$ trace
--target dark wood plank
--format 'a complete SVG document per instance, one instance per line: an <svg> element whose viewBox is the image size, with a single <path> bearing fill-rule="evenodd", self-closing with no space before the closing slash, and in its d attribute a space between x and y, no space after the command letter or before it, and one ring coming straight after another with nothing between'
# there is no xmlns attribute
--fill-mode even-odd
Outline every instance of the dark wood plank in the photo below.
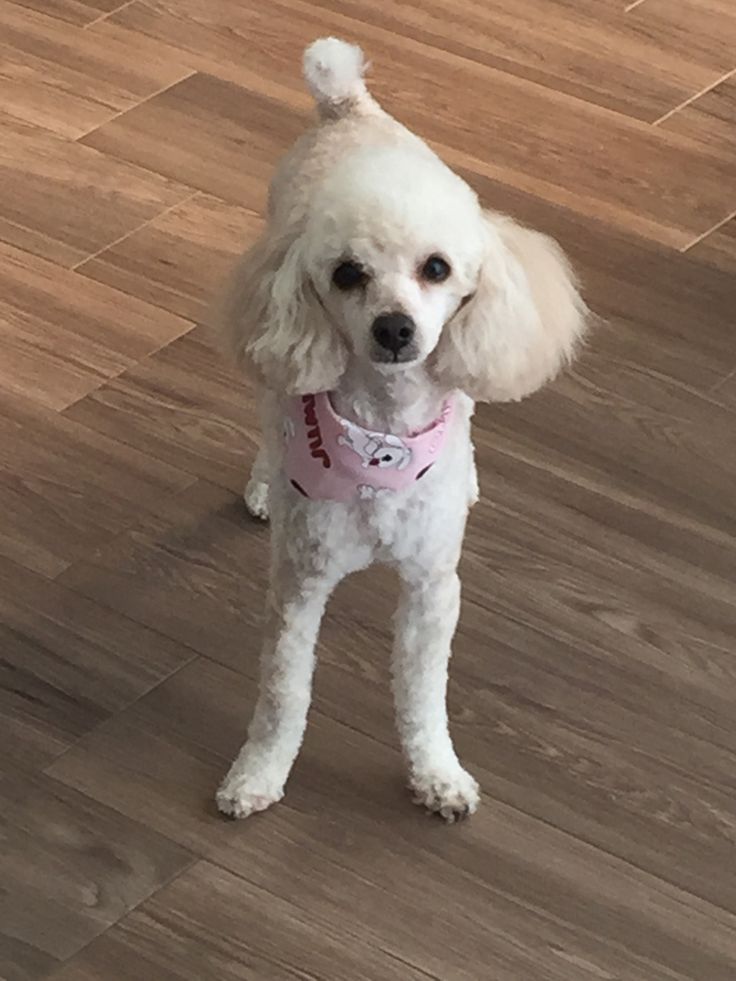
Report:
<svg viewBox="0 0 736 981"><path fill-rule="evenodd" d="M153 831L43 775L5 774L0 780L0 806L3 847L0 853L0 974L8 981L33 981L47 976L52 968L75 953L136 905L193 862L190 853Z"/></svg>
<svg viewBox="0 0 736 981"><path fill-rule="evenodd" d="M89 147L67 140L0 112L0 141L4 150L0 162L0 218L7 219L1 230L7 241L27 249L29 243L28 230L36 235L33 243L41 256L57 261L64 255L72 254L80 262L191 194L192 189L129 163L106 157ZM22 227L16 237L14 223Z"/></svg>
<svg viewBox="0 0 736 981"><path fill-rule="evenodd" d="M0 507L5 518L0 529L0 554L35 572L52 577L57 575L75 559L84 556L133 523L139 515L171 494L192 484L192 477L115 441L15 396L7 396L0 391Z"/></svg>
<svg viewBox="0 0 736 981"><path fill-rule="evenodd" d="M113 607L147 625L158 619L158 628L172 638L190 638L185 642L204 653L239 662L249 651L251 660L257 657L257 636L252 632L260 623L268 558L267 534L263 524L248 518L241 496L200 481L185 494L163 500L159 509L153 507L136 523L131 535L120 535L105 551L100 550L93 563L76 563L59 581L92 597L105 598ZM237 622L241 637L233 644L233 625ZM172 578L180 584L174 597L170 595ZM243 635L241 612L250 626ZM223 605L230 611L223 617ZM191 614L196 605L197 617Z"/></svg>
<svg viewBox="0 0 736 981"><path fill-rule="evenodd" d="M96 725L140 696L191 658L193 652L161 635L5 560L0 560L0 634L3 653L0 688L0 740L4 750L0 770L8 764L36 767L46 765Z"/></svg>
<svg viewBox="0 0 736 981"><path fill-rule="evenodd" d="M110 37L104 46L90 33L64 23L55 17L7 2L0 6L0 55L3 65L3 111L20 119L75 139L151 95L191 74L182 55L154 41L142 38L133 46Z"/></svg>
<svg viewBox="0 0 736 981"><path fill-rule="evenodd" d="M55 976L59 981L86 981L113 976L119 981L138 981L143 977L166 981L177 979L197 981L210 976L215 963L219 979L253 978L262 981L284 981L290 979L348 977L357 981L426 981L428 975L355 935L346 935L335 925L327 926L318 915L295 906L290 898L274 896L272 889L259 887L215 865L201 861L82 952Z"/></svg>
<svg viewBox="0 0 736 981"><path fill-rule="evenodd" d="M736 529L726 489L734 478L732 468L736 462L733 415L710 400L689 393L665 379L658 384L645 369L591 355L579 372L566 378L557 388L517 409L486 411L483 417L494 430L488 441L487 467L492 468L496 447L566 480L587 495L601 499L594 518L604 526L610 525L667 556L728 585L736 568L733 547L736 542ZM601 438L606 421L608 439Z"/></svg>
<svg viewBox="0 0 736 981"><path fill-rule="evenodd" d="M374 61L372 88L389 109L425 137L441 145L453 166L467 164L513 188L524 189L543 199L675 247L682 247L727 215L734 205L729 190L736 175L732 154L626 117L379 27L336 13L329 15L329 30L360 42ZM133 4L114 17L127 27L214 56L223 46L248 69L249 96L193 79L97 131L84 141L242 204L256 201L252 180L261 181L300 124L303 89L296 52L326 29L325 12L299 0L265 6L254 0L218 7L204 15L192 1L171 12L165 4ZM191 134L164 111L172 98L189 106L190 113L202 123L195 129L211 144L216 141L220 166L234 167L233 143L239 139L251 149L247 171L240 162L240 182L219 171L206 175L201 160L192 161ZM271 98L278 85L280 116L262 111L263 100ZM170 125L165 150L153 134ZM245 100L252 116L250 127L244 123ZM279 18L279 32L273 30L273 17ZM281 146L274 138L274 131L283 135ZM463 92L463 100L453 99L454 92Z"/></svg>
<svg viewBox="0 0 736 981"><path fill-rule="evenodd" d="M732 411L736 411L736 365L733 370L727 377L713 392L713 398L721 404L729 407Z"/></svg>
<svg viewBox="0 0 736 981"><path fill-rule="evenodd" d="M736 13L731 0L646 0L633 6L597 0L463 0L457 5L319 0L133 0L25 0L0 4L0 48L7 96L0 120L0 242L0 332L0 664L0 975L4 980L201 981L205 978L431 978L435 981L731 981L736 975L735 651L736 647L734 251L733 79ZM462 568L465 595L451 672L450 718L460 754L481 782L486 799L473 821L450 830L411 807L394 731L388 666L396 577L380 567L345 582L332 599L320 638L320 663L307 739L283 804L243 825L219 818L213 792L241 739L254 699L268 564L267 529L247 517L239 494L255 452L253 392L218 359L207 327L192 328L233 256L259 229L271 167L312 116L298 61L304 44L325 33L360 41L374 64L370 84L388 108L432 142L490 204L558 237L581 273L588 300L600 319L584 357L549 389L520 405L480 407L474 423L483 496L471 514Z"/></svg>
<svg viewBox="0 0 736 981"><path fill-rule="evenodd" d="M252 212L205 194L197 194L98 255L78 267L79 273L193 320L203 320L215 293L237 256L256 238L263 221Z"/></svg>
<svg viewBox="0 0 736 981"><path fill-rule="evenodd" d="M3 358L0 367L0 387L51 409L59 410L73 403L141 358L189 330L192 322L170 314L134 297L83 278L79 274L0 242L0 335L3 347Z"/></svg>
<svg viewBox="0 0 736 981"><path fill-rule="evenodd" d="M238 741L244 719L235 675L201 661L184 669L150 696L106 724L51 768L55 776L103 800L112 795L128 814L202 851L207 857L314 918L320 930L336 930L361 939L435 978L477 979L480 964L498 979L546 978L570 981L606 974L645 981L706 977L726 980L734 970L733 934L735 917L492 798L468 825L449 830L414 810L401 790L399 753L316 712L285 804L244 826L218 820L208 799L218 768ZM431 931L419 897L438 894L442 895L442 915L433 918ZM326 978L345 977L338 965ZM218 726L211 725L211 711L217 711Z"/></svg>
<svg viewBox="0 0 736 981"><path fill-rule="evenodd" d="M258 412L252 390L231 370L208 334L197 328L71 407L65 414L69 418L182 470L241 493L247 478L246 460L252 458L259 440Z"/></svg>
<svg viewBox="0 0 736 981"><path fill-rule="evenodd" d="M515 806L703 896L736 910L736 879L718 875L732 846L728 830L712 815L728 813L736 739L729 722L736 681L730 654L736 634L734 583L700 573L655 544L639 544L601 518L616 502L586 516L584 496L548 463L530 467L506 457L507 441L479 434L479 453L486 498L471 520L464 569L466 607L457 638L453 674L459 729L476 762L488 770L487 787ZM142 524L89 563L79 563L61 578L67 584L255 678L267 562L265 533L243 515L241 502L203 485L179 499L179 511ZM394 591L392 580L380 568L345 584L330 605L322 636L317 705L326 715L392 745L394 741L386 669ZM180 696L183 719L196 711Z"/></svg>

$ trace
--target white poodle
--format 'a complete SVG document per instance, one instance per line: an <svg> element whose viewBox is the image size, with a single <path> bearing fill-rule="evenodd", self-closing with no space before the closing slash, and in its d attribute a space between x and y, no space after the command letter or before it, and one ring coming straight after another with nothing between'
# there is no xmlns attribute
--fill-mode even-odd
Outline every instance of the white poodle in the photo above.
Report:
<svg viewBox="0 0 736 981"><path fill-rule="evenodd" d="M474 401L518 400L541 387L572 357L585 329L587 312L566 259L555 241L481 208L475 193L420 140L382 110L365 89L361 49L331 38L316 41L305 51L304 74L317 103L320 122L300 139L279 167L272 184L267 229L237 267L221 313L232 350L260 381L264 440L245 493L250 511L272 521L272 566L258 699L247 740L217 793L219 809L241 818L279 801L303 737L309 705L318 629L329 594L344 576L378 561L397 568L402 582L393 655L393 687L399 731L415 801L452 821L477 809L478 784L459 762L448 729L446 694L448 663L459 610L460 586L456 570L469 506L478 498L470 428ZM364 457L350 448L362 440L404 447L399 466L364 466Z"/></svg>

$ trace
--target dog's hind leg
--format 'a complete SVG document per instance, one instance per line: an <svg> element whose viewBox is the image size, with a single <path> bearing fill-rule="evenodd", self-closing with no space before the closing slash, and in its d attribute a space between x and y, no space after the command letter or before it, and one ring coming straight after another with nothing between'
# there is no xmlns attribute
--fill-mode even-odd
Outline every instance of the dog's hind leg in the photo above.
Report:
<svg viewBox="0 0 736 981"><path fill-rule="evenodd" d="M460 585L455 569L434 573L421 567L412 571L402 569L403 589L396 617L396 633L393 657L393 683L399 733L410 770L410 786L416 802L439 814L450 823L475 811L479 798L477 782L461 767L449 733L446 706L446 692L451 644L459 613Z"/></svg>
<svg viewBox="0 0 736 981"><path fill-rule="evenodd" d="M265 521L269 519L269 490L273 474L274 461L272 457L276 447L283 441L283 415L278 400L272 392L264 389L259 392L258 406L262 435L262 441L257 452L244 493L244 500L247 508L251 515L260 520Z"/></svg>
<svg viewBox="0 0 736 981"><path fill-rule="evenodd" d="M264 521L269 518L268 498L271 475L268 455L264 445L258 450L244 494L244 498L247 509L252 516Z"/></svg>

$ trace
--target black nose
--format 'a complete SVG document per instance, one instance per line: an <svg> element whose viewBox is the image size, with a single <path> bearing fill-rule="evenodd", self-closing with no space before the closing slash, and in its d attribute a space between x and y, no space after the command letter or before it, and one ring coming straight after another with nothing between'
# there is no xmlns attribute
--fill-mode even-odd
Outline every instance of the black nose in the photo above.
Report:
<svg viewBox="0 0 736 981"><path fill-rule="evenodd" d="M372 326L373 337L379 345L395 354L407 346L414 336L415 326L411 318L404 313L396 312L381 315L376 318Z"/></svg>

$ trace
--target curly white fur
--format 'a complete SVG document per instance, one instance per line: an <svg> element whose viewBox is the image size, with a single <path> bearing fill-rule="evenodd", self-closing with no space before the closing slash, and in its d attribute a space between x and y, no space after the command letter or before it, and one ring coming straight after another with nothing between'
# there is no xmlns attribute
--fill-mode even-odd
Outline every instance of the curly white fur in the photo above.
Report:
<svg viewBox="0 0 736 981"><path fill-rule="evenodd" d="M354 108L354 104L368 95L363 78L366 67L361 49L334 38L324 38L316 41L306 49L303 62L305 78L309 88L316 101L321 116L329 116L338 111L346 112Z"/></svg>
<svg viewBox="0 0 736 981"><path fill-rule="evenodd" d="M470 429L473 401L520 399L552 378L572 356L585 328L586 310L564 255L553 240L482 209L473 191L420 140L380 109L364 87L362 52L336 39L323 39L306 50L304 72L317 101L321 123L302 138L283 161L272 182L267 231L236 268L221 313L231 350L262 384L263 442L245 494L251 512L272 519L272 569L259 698L246 742L216 796L221 811L241 818L280 799L305 730L319 622L332 589L345 575L379 561L398 567L403 586L396 618L393 672L398 725L415 800L451 821L476 809L479 788L457 759L449 733L445 702L448 661L459 609L460 586L456 571L468 508L478 496ZM399 493L361 493L350 504L305 499L287 482L282 465L285 397L328 390L337 413L370 431L402 437L427 427L451 394L457 404L441 456L424 478ZM399 310L415 329L400 357L381 348L371 328L377 316ZM339 290L331 280L336 267L349 260L366 273L358 289ZM423 270L429 256L441 256L450 270L444 281L431 282Z"/></svg>

